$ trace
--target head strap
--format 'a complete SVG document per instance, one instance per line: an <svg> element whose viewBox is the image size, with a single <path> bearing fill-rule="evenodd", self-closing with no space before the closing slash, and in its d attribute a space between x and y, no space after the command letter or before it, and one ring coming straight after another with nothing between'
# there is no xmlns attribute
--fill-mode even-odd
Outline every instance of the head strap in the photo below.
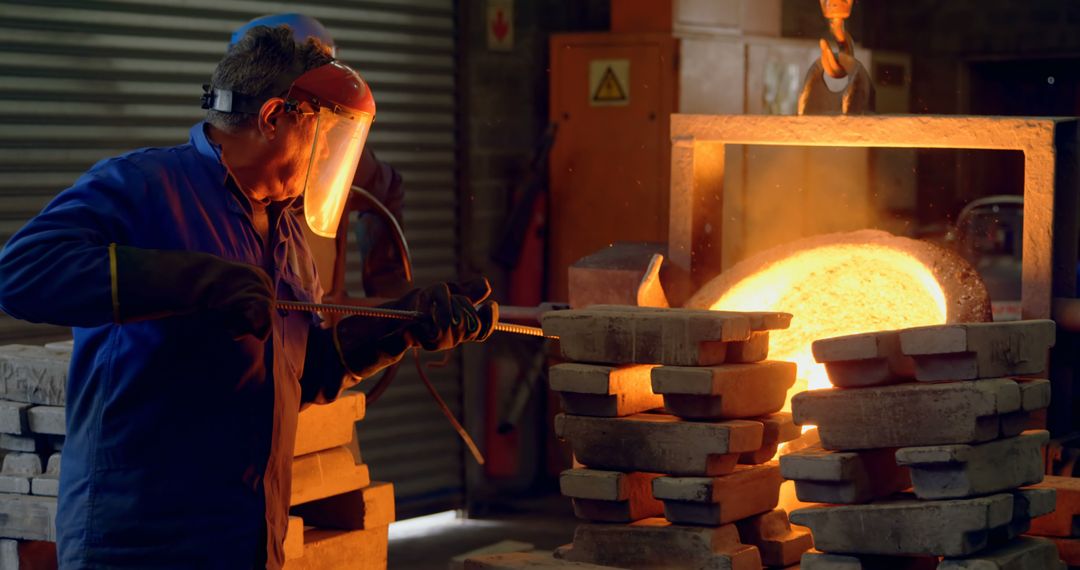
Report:
<svg viewBox="0 0 1080 570"><path fill-rule="evenodd" d="M201 106L204 109L225 113L258 114L264 102L254 97L235 92L230 90L213 88L208 84L204 84Z"/></svg>
<svg viewBox="0 0 1080 570"><path fill-rule="evenodd" d="M260 111L263 104L271 97L261 98L237 92L232 90L214 87L209 84L202 84L203 92L201 100L201 108L224 113L236 113L257 115ZM302 65L295 62L292 68L278 77L271 92L275 93L277 97L285 97L295 80L305 72Z"/></svg>

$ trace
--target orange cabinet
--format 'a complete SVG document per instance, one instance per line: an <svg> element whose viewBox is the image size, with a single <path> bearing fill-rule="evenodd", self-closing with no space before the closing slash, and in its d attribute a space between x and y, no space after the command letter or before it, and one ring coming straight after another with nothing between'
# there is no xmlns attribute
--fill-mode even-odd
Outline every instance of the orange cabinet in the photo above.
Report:
<svg viewBox="0 0 1080 570"><path fill-rule="evenodd" d="M550 158L550 188L548 256L548 297L555 302L567 300L567 269L574 261L615 241L667 241L670 158L669 116L677 109L678 40L667 34L564 34L551 37L550 119L559 126Z"/></svg>

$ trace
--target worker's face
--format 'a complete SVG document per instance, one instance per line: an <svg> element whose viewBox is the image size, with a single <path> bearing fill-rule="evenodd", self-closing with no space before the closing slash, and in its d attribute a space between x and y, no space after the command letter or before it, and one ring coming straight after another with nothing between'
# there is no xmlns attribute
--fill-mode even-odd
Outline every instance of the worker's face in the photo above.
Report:
<svg viewBox="0 0 1080 570"><path fill-rule="evenodd" d="M270 200L279 201L295 198L302 194L311 163L325 158L325 156L313 156L313 150L324 155L329 152L326 144L314 144L319 134L317 114L307 113L285 112L282 106L282 112L271 115L272 133L267 139L268 151L266 165L264 170L266 186L270 189Z"/></svg>
<svg viewBox="0 0 1080 570"><path fill-rule="evenodd" d="M372 119L371 114L361 113L354 116L324 109L316 110L301 102L298 111L285 111L284 101L271 99L261 110L259 126L261 148L265 150L260 158L260 185L266 188L265 196L276 202L304 195L305 215L313 232L324 237L334 237Z"/></svg>

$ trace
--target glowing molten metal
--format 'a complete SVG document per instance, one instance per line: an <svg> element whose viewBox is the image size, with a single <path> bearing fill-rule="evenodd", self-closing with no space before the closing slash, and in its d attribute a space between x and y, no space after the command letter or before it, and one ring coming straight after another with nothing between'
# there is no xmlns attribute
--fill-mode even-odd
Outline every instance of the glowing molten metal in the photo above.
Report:
<svg viewBox="0 0 1080 570"><path fill-rule="evenodd" d="M783 311L795 315L790 328L770 333L770 359L797 362L800 380L791 392L829 387L824 365L814 363L810 345L814 340L850 334L946 323L947 312L944 292L929 268L907 252L881 245L840 244L824 246L796 253L739 282L712 305L712 309L740 311Z"/></svg>
<svg viewBox="0 0 1080 570"><path fill-rule="evenodd" d="M770 332L770 359L797 362L800 377L789 394L830 386L823 366L815 363L811 353L811 343L815 340L851 334L961 321L986 320L988 302L984 286L967 264L951 253L926 243L890 235L884 232L866 230L858 232L814 237L762 252L738 264L706 285L688 301L687 306L734 311L784 311L794 315L790 329Z"/></svg>

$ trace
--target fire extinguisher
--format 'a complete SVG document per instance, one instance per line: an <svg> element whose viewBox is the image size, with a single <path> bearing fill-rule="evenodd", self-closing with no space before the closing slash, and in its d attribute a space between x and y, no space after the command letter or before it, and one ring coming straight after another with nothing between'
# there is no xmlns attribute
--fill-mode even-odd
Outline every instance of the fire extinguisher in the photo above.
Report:
<svg viewBox="0 0 1080 570"><path fill-rule="evenodd" d="M556 124L550 124L537 144L526 176L514 191L515 198L511 212L492 253L492 260L509 272L508 304L520 306L537 306L543 302L546 283L546 228L548 201L547 182L548 158L555 138ZM529 398L539 385L536 376L544 373L544 367L528 366L520 369L514 380L512 393L507 398L500 398L500 377L505 376L503 368L495 358L488 360L485 394L485 428L486 454L485 474L492 478L509 478L518 474L520 462L520 445L517 424L523 413ZM514 339L521 342L536 342L530 339Z"/></svg>

